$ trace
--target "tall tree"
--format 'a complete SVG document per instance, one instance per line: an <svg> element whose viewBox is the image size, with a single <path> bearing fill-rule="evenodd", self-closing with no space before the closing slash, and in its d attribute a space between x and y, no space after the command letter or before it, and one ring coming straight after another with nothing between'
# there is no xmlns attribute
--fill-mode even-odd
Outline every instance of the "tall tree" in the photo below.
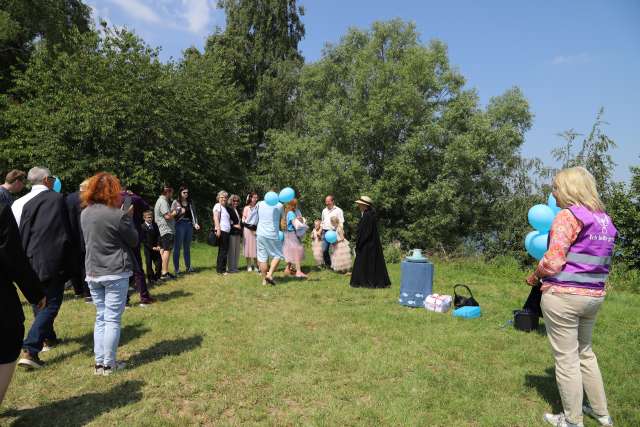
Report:
<svg viewBox="0 0 640 427"><path fill-rule="evenodd" d="M295 0L219 0L218 5L226 12L226 26L224 31L218 30L208 38L205 54L223 62L228 66L233 80L241 91L245 100L249 105L251 133L251 143L254 153L264 146L265 133L269 129L281 129L290 119L293 112L292 106L296 96L297 79L304 60L297 46L304 36L305 30L300 18L304 13L303 8L297 6Z"/></svg>
<svg viewBox="0 0 640 427"><path fill-rule="evenodd" d="M24 70L34 48L36 41L43 41L53 45L70 47L69 42L74 31L85 32L90 30L90 8L80 0L3 0L0 4L0 66L0 93L5 93L12 85L11 73L13 69Z"/></svg>
<svg viewBox="0 0 640 427"><path fill-rule="evenodd" d="M337 45L328 47L319 61L304 67L299 92L299 112L289 129L269 132L267 148L261 155L256 179L264 184L295 185L308 199L321 200L322 194L336 193L343 204L351 203L362 192L374 196L387 237L401 240L405 245L436 246L440 243L446 246L455 246L467 236L497 227L493 211L496 203L509 189L508 178L519 164L518 150L531 123L531 116L526 99L516 87L491 100L487 108L481 110L476 92L463 89L464 79L449 63L446 46L438 41L422 45L413 24L394 20L374 23L370 30L351 29Z"/></svg>
<svg viewBox="0 0 640 427"><path fill-rule="evenodd" d="M158 51L146 45L134 34L124 29L105 28L102 35L92 32L74 35L74 52L53 52L49 49L36 49L26 71L17 75L15 93L24 102L10 103L3 116L10 126L10 137L0 139L0 169L26 165L43 164L60 176L66 188L75 188L79 182L97 171L106 170L115 173L146 196L154 196L163 181L177 185L184 182L198 190L193 193L204 198L199 205L203 208L212 201L211 194L222 185L237 185L229 159L240 157L244 150L244 115L237 91L227 77L220 64L195 56L178 64L162 64L158 58Z"/></svg>
<svg viewBox="0 0 640 427"><path fill-rule="evenodd" d="M576 140L581 134L572 129L563 132L558 135L565 140L564 146L554 149L552 153L555 159L560 162L563 168L575 166L583 166L592 173L596 181L599 191L602 195L606 196L610 188L612 172L615 165L610 154L610 149L615 148L616 144L611 138L604 133L603 127L608 124L603 118L605 108L601 107L597 113L596 118L588 135L584 139L576 152Z"/></svg>

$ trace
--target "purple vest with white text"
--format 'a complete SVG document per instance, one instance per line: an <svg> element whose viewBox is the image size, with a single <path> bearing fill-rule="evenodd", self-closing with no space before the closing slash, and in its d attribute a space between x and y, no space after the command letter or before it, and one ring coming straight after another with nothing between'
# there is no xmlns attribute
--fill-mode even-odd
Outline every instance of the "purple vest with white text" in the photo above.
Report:
<svg viewBox="0 0 640 427"><path fill-rule="evenodd" d="M604 289L605 284L610 268L614 245L617 231L609 216L603 212L592 212L586 208L579 206L570 206L569 209L576 218L582 222L583 227L567 254L567 261L561 272L553 276L544 279L543 281L557 286L566 286L600 290Z"/></svg>

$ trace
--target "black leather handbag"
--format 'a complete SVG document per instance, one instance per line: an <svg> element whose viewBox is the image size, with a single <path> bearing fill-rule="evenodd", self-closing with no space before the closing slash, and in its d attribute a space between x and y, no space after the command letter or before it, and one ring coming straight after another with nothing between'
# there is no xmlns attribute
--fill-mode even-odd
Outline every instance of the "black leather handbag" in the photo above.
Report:
<svg viewBox="0 0 640 427"><path fill-rule="evenodd" d="M527 332L538 329L539 319L538 313L525 309L521 310L514 310L513 313L514 317L513 324L515 329Z"/></svg>
<svg viewBox="0 0 640 427"><path fill-rule="evenodd" d="M453 301L455 309L466 306L479 306L479 303L475 299L469 287L463 284L456 284L454 287L454 299ZM469 294L469 297L457 294L456 289L460 287L465 288Z"/></svg>
<svg viewBox="0 0 640 427"><path fill-rule="evenodd" d="M211 246L218 246L218 238L216 234L215 229L212 228L209 232L207 236L207 244L209 244Z"/></svg>

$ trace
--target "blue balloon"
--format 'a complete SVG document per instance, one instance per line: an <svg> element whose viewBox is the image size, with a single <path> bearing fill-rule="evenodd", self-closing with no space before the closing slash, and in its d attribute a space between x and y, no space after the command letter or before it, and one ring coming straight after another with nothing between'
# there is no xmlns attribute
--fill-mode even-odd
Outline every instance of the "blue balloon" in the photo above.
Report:
<svg viewBox="0 0 640 427"><path fill-rule="evenodd" d="M547 204L552 210L556 216L561 209L561 208L557 206L557 202L553 194L550 194L548 198L548 200Z"/></svg>
<svg viewBox="0 0 640 427"><path fill-rule="evenodd" d="M61 180L57 177L56 176L55 181L53 186L53 190L56 192L60 193L62 189L62 184Z"/></svg>
<svg viewBox="0 0 640 427"><path fill-rule="evenodd" d="M278 196L275 192L271 191L270 191L265 194L265 195L264 199L268 205L273 206L277 205L278 201Z"/></svg>
<svg viewBox="0 0 640 427"><path fill-rule="evenodd" d="M280 241L284 241L284 233L281 231L279 231L278 237Z"/></svg>
<svg viewBox="0 0 640 427"><path fill-rule="evenodd" d="M532 231L528 233L525 239L524 246L528 253L530 251L531 243L534 237L538 236L541 233L537 231Z"/></svg>
<svg viewBox="0 0 640 427"><path fill-rule="evenodd" d="M544 255L547 250L548 234L546 233L544 234L540 234L536 236L531 240L530 247L528 253L537 260L540 260Z"/></svg>
<svg viewBox="0 0 640 427"><path fill-rule="evenodd" d="M279 201L282 203L288 203L291 201L295 198L295 193L294 189L290 187L286 187L280 191L279 197Z"/></svg>
<svg viewBox="0 0 640 427"><path fill-rule="evenodd" d="M337 234L335 231L331 230L330 230L326 232L324 236L325 240L329 243L332 244L337 242Z"/></svg>
<svg viewBox="0 0 640 427"><path fill-rule="evenodd" d="M528 212L528 220L532 227L538 231L542 233L547 233L550 229L555 215L553 211L548 205L539 204L532 207Z"/></svg>

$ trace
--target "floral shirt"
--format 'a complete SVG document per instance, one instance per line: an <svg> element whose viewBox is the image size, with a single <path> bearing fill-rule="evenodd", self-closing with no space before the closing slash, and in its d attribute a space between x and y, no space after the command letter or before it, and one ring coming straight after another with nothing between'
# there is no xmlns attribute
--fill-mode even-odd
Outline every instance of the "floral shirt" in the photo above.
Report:
<svg viewBox="0 0 640 427"><path fill-rule="evenodd" d="M576 240L584 225L567 209L563 209L558 214L554 220L550 232L549 247L542 259L540 261L536 270L527 280L530 285L534 285L539 279L555 275L561 271L566 263L566 257L569 249ZM543 282L540 291L545 292L564 293L597 297L601 297L606 295L606 291L567 286L559 286Z"/></svg>

